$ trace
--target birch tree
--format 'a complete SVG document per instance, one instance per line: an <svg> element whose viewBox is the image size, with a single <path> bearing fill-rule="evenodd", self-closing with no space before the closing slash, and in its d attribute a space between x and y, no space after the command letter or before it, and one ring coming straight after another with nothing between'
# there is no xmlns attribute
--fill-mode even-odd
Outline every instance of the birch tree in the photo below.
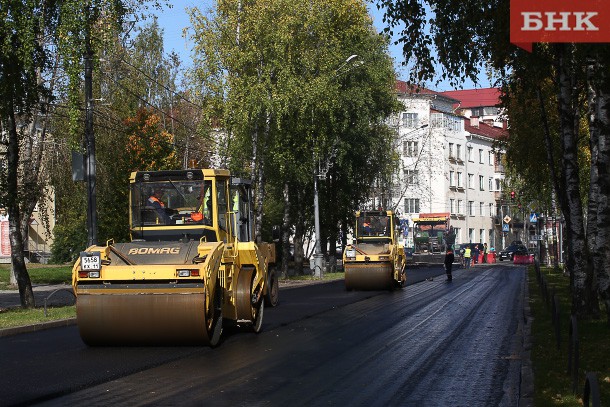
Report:
<svg viewBox="0 0 610 407"><path fill-rule="evenodd" d="M556 178L551 180L564 217L567 245L567 267L572 279L572 312L581 317L595 317L598 313L597 292L607 299L607 284L596 286L595 281L608 281L608 270L600 267L601 262L591 264L589 234L585 226L585 214L598 219L596 211L605 210L603 204L590 205L585 212L587 199L599 202L597 194L603 187L597 176L587 177L594 180L587 197L581 194L581 170L578 151L580 128L579 124L586 105L584 89L587 82L584 72L590 46L585 44L536 44L531 55L509 43L509 0L494 0L485 2L456 0L381 0L376 3L385 9L386 32L395 35L403 46L404 63L412 68L412 81L430 81L436 74L436 68L440 67L440 76L458 86L466 77L476 82L483 65L494 71L508 93L511 83L526 82L529 77L541 82L547 80L553 86L554 102L548 104L556 109L557 124L555 128L544 127L548 158L552 157L553 144L557 143L561 148L556 162L549 162L549 168L557 168ZM603 111L607 80L600 70L594 70L596 81L590 101L599 101ZM600 136L608 130L604 125L604 112L594 108L595 115L589 115L586 125L589 129L594 128ZM595 153L595 162L602 164L608 151L599 148ZM606 256L605 242L597 238L595 245ZM597 56L607 54L608 45L598 45ZM610 224L596 221L595 225L604 230L610 229ZM595 236L605 236L605 232L597 228ZM605 134L600 139L593 137L594 144L604 140ZM602 67L607 61L597 58ZM596 171L595 166L589 166L587 170ZM599 120L596 124L590 120L594 117Z"/></svg>
<svg viewBox="0 0 610 407"><path fill-rule="evenodd" d="M337 196L338 201L321 200L325 235L336 241L337 225L349 207L350 216L368 191L368 186L387 158L390 133L384 130L384 119L398 107L394 94L394 74L391 61L386 52L387 40L375 33L363 1L350 0L293 2L285 0L263 1L225 1L217 1L215 11L208 13L193 9L192 18L195 31L197 76L201 82L201 97L215 107L232 142L228 164L235 173L247 170L257 186L257 238L261 235L263 199L268 191L278 202L284 202L282 213L285 259L288 251L288 238L296 229L294 219L313 217L313 176L327 175L320 183L320 193L328 197ZM344 196L350 193L356 197L347 204Z"/></svg>

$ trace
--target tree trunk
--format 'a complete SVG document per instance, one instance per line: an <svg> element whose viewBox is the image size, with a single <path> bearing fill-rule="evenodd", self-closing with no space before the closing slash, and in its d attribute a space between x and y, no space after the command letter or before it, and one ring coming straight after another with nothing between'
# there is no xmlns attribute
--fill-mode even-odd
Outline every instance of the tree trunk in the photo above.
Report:
<svg viewBox="0 0 610 407"><path fill-rule="evenodd" d="M19 291L21 304L25 308L35 308L35 301L29 275L26 266L24 256L24 247L20 224L21 215L18 184L19 152L19 137L14 114L10 114L8 121L8 135L9 139L7 153L7 191L8 195L7 204L7 210L9 217L9 237L11 248L11 260L12 266Z"/></svg>
<svg viewBox="0 0 610 407"><path fill-rule="evenodd" d="M282 235L282 255L281 274L283 278L290 275L289 268L289 257L290 241L289 241L291 229L290 208L290 201L289 186L288 182L285 182L283 190L284 208L283 214Z"/></svg>
<svg viewBox="0 0 610 407"><path fill-rule="evenodd" d="M565 203L566 207L562 208L566 218L566 231L568 243L568 268L573 274L572 313L580 317L587 318L595 315L596 302L592 284L592 270L588 261L589 255L584 226L584 221L581 196L578 162L577 129L578 118L575 102L576 98L572 91L575 87L575 77L572 67L572 54L566 50L566 45L560 43L557 63L558 104L560 123L560 137L563 149L562 172L562 178L564 185Z"/></svg>
<svg viewBox="0 0 610 407"><path fill-rule="evenodd" d="M303 275L304 273L303 267L304 255L304 237L306 228L304 222L304 212L301 210L296 212L294 238L293 236L294 252L294 269L296 275ZM296 204L302 201L302 192L298 188L295 192L296 196Z"/></svg>
<svg viewBox="0 0 610 407"><path fill-rule="evenodd" d="M608 200L610 193L610 147L608 137L610 133L610 118L608 112L610 105L610 94L605 69L600 66L596 58L588 67L588 93L590 114L589 119L591 158L591 186L589 196L588 237L592 238L591 251L593 262L594 275L597 285L598 292L605 304L607 321L610 326L610 274L608 266L610 262L610 204Z"/></svg>

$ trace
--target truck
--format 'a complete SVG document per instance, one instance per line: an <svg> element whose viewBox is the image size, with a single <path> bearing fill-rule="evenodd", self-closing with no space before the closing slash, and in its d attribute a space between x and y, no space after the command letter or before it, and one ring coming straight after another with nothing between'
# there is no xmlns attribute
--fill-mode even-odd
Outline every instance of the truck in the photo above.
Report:
<svg viewBox="0 0 610 407"><path fill-rule="evenodd" d="M265 305L274 306L279 303L279 289L275 263L275 246L271 243L254 243L252 233L252 191L250 181L233 177L226 169L189 169L165 171L139 171L131 173L129 195L129 242L119 243L110 240L103 245L92 245L82 252L73 267L72 284L76 299L76 318L81 339L90 346L109 345L190 344L216 346L219 342L224 326L230 324L258 333L262 328Z"/></svg>
<svg viewBox="0 0 610 407"><path fill-rule="evenodd" d="M347 290L379 290L400 288L404 286L406 280L405 265L405 256L404 245L400 243L400 224L394 211L356 211L356 218L354 242L346 246L343 255L343 264L345 276L345 286Z"/></svg>

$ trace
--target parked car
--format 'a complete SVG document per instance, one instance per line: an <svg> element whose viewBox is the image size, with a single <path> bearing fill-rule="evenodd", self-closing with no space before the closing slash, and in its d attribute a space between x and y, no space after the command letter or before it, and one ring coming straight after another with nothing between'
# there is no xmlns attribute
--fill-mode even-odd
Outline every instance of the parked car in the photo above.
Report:
<svg viewBox="0 0 610 407"><path fill-rule="evenodd" d="M528 249L524 245L520 244L512 244L499 252L498 259L500 261L507 260L514 261L514 254L521 254L525 255L529 254Z"/></svg>

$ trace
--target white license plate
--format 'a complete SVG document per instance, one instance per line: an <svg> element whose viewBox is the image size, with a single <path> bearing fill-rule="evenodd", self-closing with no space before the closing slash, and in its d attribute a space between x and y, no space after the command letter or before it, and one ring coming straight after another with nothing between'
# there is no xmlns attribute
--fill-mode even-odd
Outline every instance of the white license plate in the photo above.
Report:
<svg viewBox="0 0 610 407"><path fill-rule="evenodd" d="M81 255L81 270L87 271L94 270L99 270L101 266L100 253L98 252L92 252L88 253L84 251Z"/></svg>

